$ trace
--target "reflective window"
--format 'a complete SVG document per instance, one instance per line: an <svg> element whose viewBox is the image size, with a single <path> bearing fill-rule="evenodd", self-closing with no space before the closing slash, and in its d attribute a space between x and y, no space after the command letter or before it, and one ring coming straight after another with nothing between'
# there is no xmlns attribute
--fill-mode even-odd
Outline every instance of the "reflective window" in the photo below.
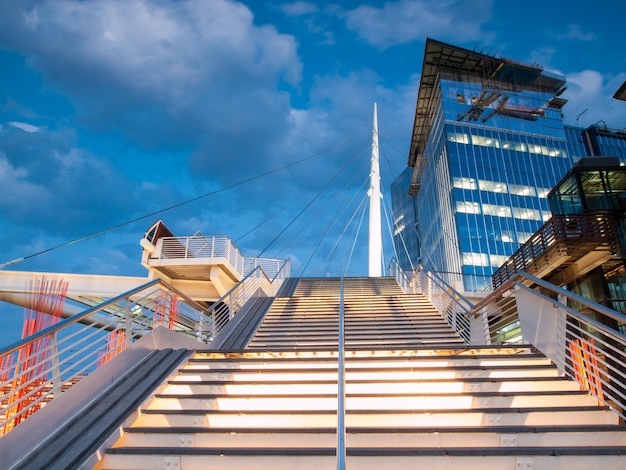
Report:
<svg viewBox="0 0 626 470"><path fill-rule="evenodd" d="M463 253L463 264L470 266L489 266L488 255L483 253Z"/></svg>
<svg viewBox="0 0 626 470"><path fill-rule="evenodd" d="M488 191L493 192L502 193L507 191L507 186L504 182L499 182L483 180L479 180L479 188L483 191Z"/></svg>
<svg viewBox="0 0 626 470"><path fill-rule="evenodd" d="M508 256L500 255L490 255L490 265L493 267L497 268L501 266L507 261L509 257Z"/></svg>
<svg viewBox="0 0 626 470"><path fill-rule="evenodd" d="M478 203L476 202L464 201L458 201L457 204L457 212L463 213L478 214L480 213L480 208Z"/></svg>
<svg viewBox="0 0 626 470"><path fill-rule="evenodd" d="M509 184L509 193L520 196L533 196L533 197L537 195L536 189L534 187L527 185Z"/></svg>
<svg viewBox="0 0 626 470"><path fill-rule="evenodd" d="M513 208L513 216L518 219L531 220L542 220L542 216L539 210L524 208Z"/></svg>
<svg viewBox="0 0 626 470"><path fill-rule="evenodd" d="M453 180L453 187L458 188L472 190L476 189L476 181L474 178L458 177L454 177Z"/></svg>
<svg viewBox="0 0 626 470"><path fill-rule="evenodd" d="M506 206L501 206L489 204L483 204L482 206L483 214L495 216L500 217L511 217L512 212L510 207Z"/></svg>

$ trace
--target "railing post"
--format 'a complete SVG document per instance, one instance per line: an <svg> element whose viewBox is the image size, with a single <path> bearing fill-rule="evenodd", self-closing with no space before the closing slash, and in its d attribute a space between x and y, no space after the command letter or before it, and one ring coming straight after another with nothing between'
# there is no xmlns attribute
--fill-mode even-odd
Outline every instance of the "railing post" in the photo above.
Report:
<svg viewBox="0 0 626 470"><path fill-rule="evenodd" d="M130 307L130 299L126 297L125 301L124 312L125 330L126 340L125 338L126 346L126 350L131 346L132 342L133 335L132 314Z"/></svg>
<svg viewBox="0 0 626 470"><path fill-rule="evenodd" d="M211 320L212 318L211 325L211 339L212 341L215 337L217 333L217 326L216 324L217 320L216 309L215 307L211 313Z"/></svg>
<svg viewBox="0 0 626 470"><path fill-rule="evenodd" d="M340 294L339 317L338 357L338 405L337 418L338 422L337 427L337 470L345 470L345 465L346 452L345 445L345 406L346 402L345 397L345 365L344 356L345 352L344 317L344 294L343 271L340 280Z"/></svg>
<svg viewBox="0 0 626 470"><path fill-rule="evenodd" d="M59 397L62 391L62 386L60 366L58 346L58 340L57 333L55 330L50 336L50 349L51 377L53 392L53 398L55 399Z"/></svg>

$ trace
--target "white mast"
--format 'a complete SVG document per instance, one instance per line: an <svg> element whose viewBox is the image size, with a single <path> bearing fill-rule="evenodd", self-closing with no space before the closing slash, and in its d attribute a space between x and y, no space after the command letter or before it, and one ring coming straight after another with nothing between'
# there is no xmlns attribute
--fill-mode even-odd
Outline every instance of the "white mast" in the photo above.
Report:
<svg viewBox="0 0 626 470"><path fill-rule="evenodd" d="M374 102L373 134L371 160L370 187L368 192L369 198L369 250L368 277L378 277L382 276L382 231L380 201L382 197L380 190L379 152L378 141L377 106Z"/></svg>

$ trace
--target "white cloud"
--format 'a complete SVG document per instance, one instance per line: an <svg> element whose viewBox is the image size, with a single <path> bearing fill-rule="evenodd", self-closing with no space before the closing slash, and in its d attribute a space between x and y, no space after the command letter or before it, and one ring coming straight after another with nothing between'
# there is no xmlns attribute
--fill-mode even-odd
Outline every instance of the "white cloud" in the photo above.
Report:
<svg viewBox="0 0 626 470"><path fill-rule="evenodd" d="M448 37L458 41L482 38L481 25L491 17L491 1L473 0L468 1L450 0L400 0L393 2L387 2L380 8L364 5L344 12L347 27L358 33L360 37L373 46L383 49L394 45L412 42L417 39L432 36L439 38Z"/></svg>
<svg viewBox="0 0 626 470"><path fill-rule="evenodd" d="M579 25L575 24L570 24L567 28L566 32L557 35L558 39L563 40L571 40L587 42L592 41L596 39L595 33L589 32L585 33Z"/></svg>
<svg viewBox="0 0 626 470"><path fill-rule="evenodd" d="M12 121L12 122L7 123L26 132L32 133L37 132L39 131L39 127L28 123Z"/></svg>
<svg viewBox="0 0 626 470"><path fill-rule="evenodd" d="M563 96L569 100L564 109L567 124L576 124L576 120L579 115L578 124L582 126L587 126L602 121L610 128L626 128L626 103L612 98L619 85L626 80L626 73L622 73L612 77L605 77L600 72L593 70L583 70L583 71L566 74L568 87Z"/></svg>
<svg viewBox="0 0 626 470"><path fill-rule="evenodd" d="M318 6L310 2L302 1L295 1L297 2L286 3L281 5L279 9L289 16L301 16L317 12L318 10Z"/></svg>
<svg viewBox="0 0 626 470"><path fill-rule="evenodd" d="M271 136L284 132L285 122L290 112L289 97L279 89L290 86L297 87L301 79L302 68L294 36L281 34L271 25L255 25L252 13L245 5L229 0L159 0L41 0L29 8L20 2L12 2L4 13L6 19L0 31L0 46L19 51L52 83L70 97L79 113L79 119L93 130L118 131L146 148L211 146L226 149L224 161L231 151L252 157L253 141L233 140L233 134L241 135L243 129L251 136Z"/></svg>

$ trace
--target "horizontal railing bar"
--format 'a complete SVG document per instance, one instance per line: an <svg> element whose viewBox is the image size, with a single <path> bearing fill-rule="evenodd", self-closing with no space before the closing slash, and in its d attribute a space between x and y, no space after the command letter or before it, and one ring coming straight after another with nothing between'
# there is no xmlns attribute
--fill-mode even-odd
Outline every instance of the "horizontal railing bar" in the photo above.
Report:
<svg viewBox="0 0 626 470"><path fill-rule="evenodd" d="M174 287L168 284L160 278L158 278L105 301L97 306L91 307L81 313L63 320L58 323L36 333L26 338L4 348L0 349L0 357L18 350L23 346L27 344L40 339L63 329L75 323L78 323L94 314L104 310L108 307L134 295L150 287L161 284L167 289L172 291L181 297L195 308L209 316L209 312L202 306ZM97 319L91 323L97 323Z"/></svg>
<svg viewBox="0 0 626 470"><path fill-rule="evenodd" d="M562 288L524 272L518 272L517 275L523 278L527 279L540 286L550 290L556 293L564 295L604 315L622 323L626 323L626 315L620 313L572 292Z"/></svg>

